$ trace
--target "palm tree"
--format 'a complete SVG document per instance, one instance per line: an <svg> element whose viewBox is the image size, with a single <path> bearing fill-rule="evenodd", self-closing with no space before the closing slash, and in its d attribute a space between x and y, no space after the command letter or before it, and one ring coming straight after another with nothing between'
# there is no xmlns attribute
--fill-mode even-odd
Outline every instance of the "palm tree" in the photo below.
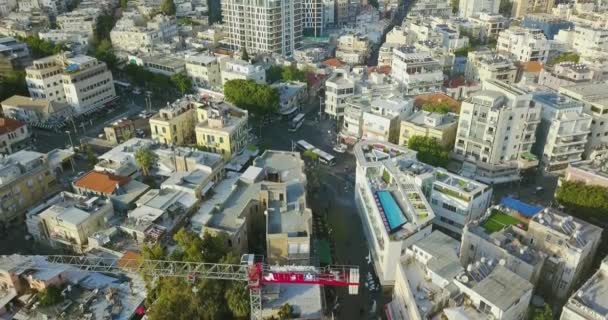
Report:
<svg viewBox="0 0 608 320"><path fill-rule="evenodd" d="M293 307L287 303L284 303L280 308L278 312L279 319L284 320L288 319L292 319L293 313Z"/></svg>
<svg viewBox="0 0 608 320"><path fill-rule="evenodd" d="M134 156L136 161L138 165L141 169L144 176L148 176L150 169L157 160L157 155L148 148L141 148L136 151Z"/></svg>

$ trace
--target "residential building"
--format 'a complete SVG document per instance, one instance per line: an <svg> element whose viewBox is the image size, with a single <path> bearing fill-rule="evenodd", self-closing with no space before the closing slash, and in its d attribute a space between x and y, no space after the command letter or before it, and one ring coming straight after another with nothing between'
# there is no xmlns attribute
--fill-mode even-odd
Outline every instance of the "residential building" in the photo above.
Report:
<svg viewBox="0 0 608 320"><path fill-rule="evenodd" d="M436 60L432 58L430 53L426 52L421 52L410 46L394 48L393 53L391 71L391 77L401 84L407 94L419 94L431 92L440 91L444 78L442 65Z"/></svg>
<svg viewBox="0 0 608 320"><path fill-rule="evenodd" d="M309 46L295 50L294 53L294 60L299 63L313 64L313 65L321 62L325 60L331 56L330 47L323 45L317 45L315 46Z"/></svg>
<svg viewBox="0 0 608 320"><path fill-rule="evenodd" d="M386 38L385 43L394 44L398 46L404 46L408 44L407 39L408 34L406 29L401 26L396 25L398 26L394 26L386 35Z"/></svg>
<svg viewBox="0 0 608 320"><path fill-rule="evenodd" d="M110 142L115 145L123 142L135 136L135 131L134 122L131 120L122 120L122 119L112 123L108 126L104 127L105 138Z"/></svg>
<svg viewBox="0 0 608 320"><path fill-rule="evenodd" d="M26 68L26 80L30 96L34 98L45 98L52 101L69 104L76 114L89 113L102 107L116 98L112 75L106 64L92 57L81 55L73 55L69 53L65 53L48 57L34 61L31 67Z"/></svg>
<svg viewBox="0 0 608 320"><path fill-rule="evenodd" d="M38 99L16 95L15 95L1 102L2 111L5 117L27 123L31 125L34 124L44 123L48 121L63 119L68 117L72 114L71 109L67 104L49 100L47 99Z"/></svg>
<svg viewBox="0 0 608 320"><path fill-rule="evenodd" d="M533 101L541 107L541 122L536 134L535 153L540 160L543 167L546 171L556 171L566 169L570 163L577 162L581 160L590 130L592 120L592 116L584 113L582 104L571 99L552 92L542 92L534 94Z"/></svg>
<svg viewBox="0 0 608 320"><path fill-rule="evenodd" d="M77 8L77 9L57 15L56 21L57 25L62 31L67 32L84 33L90 40L94 36L97 25L97 18L104 12L97 8Z"/></svg>
<svg viewBox="0 0 608 320"><path fill-rule="evenodd" d="M227 81L236 79L247 80L251 80L259 84L266 84L266 79L265 70L262 66L258 65L253 65L248 62L242 60L232 59L226 59L220 61L221 78L221 83L223 87Z"/></svg>
<svg viewBox="0 0 608 320"><path fill-rule="evenodd" d="M51 29L46 31L38 33L39 38L42 40L48 41L55 44L63 44L70 47L74 49L83 48L88 48L91 40L91 35L84 32L58 30L54 29Z"/></svg>
<svg viewBox="0 0 608 320"><path fill-rule="evenodd" d="M588 137L586 146L585 147L584 158L588 158L593 151L608 147L608 84L600 83L584 83L568 86L560 87L559 92L562 94L582 103L585 113L590 114L593 118L591 125L591 133Z"/></svg>
<svg viewBox="0 0 608 320"><path fill-rule="evenodd" d="M278 82L271 85L271 87L276 89L279 94L279 105L278 112L281 116L288 117L295 114L302 109L302 104L306 102L307 94L307 84L303 82L291 81L289 82Z"/></svg>
<svg viewBox="0 0 608 320"><path fill-rule="evenodd" d="M468 53L468 60L465 69L465 80L472 81L482 82L490 80L499 80L508 83L515 83L518 69L514 62L510 59L498 55L490 50L481 50L477 51L472 51Z"/></svg>
<svg viewBox="0 0 608 320"><path fill-rule="evenodd" d="M500 14L479 13L469 17L468 20L474 27L475 29L479 29L478 33L481 39L496 39L500 33L508 27L509 23L509 19L504 16ZM471 33L475 34L476 32Z"/></svg>
<svg viewBox="0 0 608 320"><path fill-rule="evenodd" d="M169 42L178 34L177 26L177 22L175 18L166 16L162 14L156 15L151 19L147 19L140 14L133 11L128 11L116 23L110 34L110 38L113 46L116 50L120 50L130 52L149 52L157 45L163 43Z"/></svg>
<svg viewBox="0 0 608 320"><path fill-rule="evenodd" d="M6 64L10 65L10 70L21 69L29 65L32 61L29 50L27 44L18 41L12 37L0 37L0 60L6 60L6 62L2 61L0 65L7 63ZM3 71L4 67L0 71Z"/></svg>
<svg viewBox="0 0 608 320"><path fill-rule="evenodd" d="M195 128L196 140L197 145L208 151L222 155L226 161L231 159L234 155L242 150L248 143L248 112L231 105L225 102L219 103L211 103L203 105L199 105L196 110L197 123Z"/></svg>
<svg viewBox="0 0 608 320"><path fill-rule="evenodd" d="M0 222L5 225L14 220L20 218L23 213L30 207L38 203L49 195L56 191L57 187L54 172L49 162L48 155L31 151L22 150L13 154L0 158Z"/></svg>
<svg viewBox="0 0 608 320"><path fill-rule="evenodd" d="M117 176L108 172L90 171L79 177L72 183L72 187L75 193L85 196L94 197L100 197L109 199L112 203L115 211L125 212L134 205L137 199L151 188L147 185L127 176Z"/></svg>
<svg viewBox="0 0 608 320"><path fill-rule="evenodd" d="M453 283L454 277L464 271L458 258L460 242L438 231L433 231L429 236L418 241L407 249L398 267L392 299L386 309L389 319L421 319L432 318L434 314L440 313L442 309L446 308L457 292ZM433 294L420 294L420 290L427 290Z"/></svg>
<svg viewBox="0 0 608 320"><path fill-rule="evenodd" d="M547 39L552 40L558 34L560 30L566 30L575 26L572 22L563 19L552 14L546 13L532 13L530 14L526 14L523 18L521 25L526 28L535 29L539 29L543 31L543 33Z"/></svg>
<svg viewBox="0 0 608 320"><path fill-rule="evenodd" d="M564 306L559 320L573 320L596 319L605 318L608 314L608 258L604 258L599 268L590 279L587 280L568 300Z"/></svg>
<svg viewBox="0 0 608 320"><path fill-rule="evenodd" d="M462 175L473 177L477 180L487 183L500 183L519 179L519 170L534 167L538 164L538 160L530 152L535 141L535 132L540 119L540 108L532 100L532 95L506 83L494 80L490 80L482 83L482 91L476 93L464 101L461 107L454 154L456 159L463 162Z"/></svg>
<svg viewBox="0 0 608 320"><path fill-rule="evenodd" d="M414 136L422 136L435 138L442 145L449 148L453 146L455 141L458 124L458 119L456 115L451 113L444 114L427 112L428 111L418 110L401 121L399 139L398 145L408 146L409 137L410 138Z"/></svg>
<svg viewBox="0 0 608 320"><path fill-rule="evenodd" d="M27 148L29 144L31 133L26 124L20 121L8 118L4 118L0 117L0 155L7 155Z"/></svg>
<svg viewBox="0 0 608 320"><path fill-rule="evenodd" d="M159 112L149 119L152 139L164 144L183 145L194 142L194 130L196 123L196 109L200 104L188 95L183 98L177 100L173 103L169 104L165 107L160 109Z"/></svg>
<svg viewBox="0 0 608 320"><path fill-rule="evenodd" d="M176 58L175 56L163 54L152 54L148 55L135 56L129 55L128 58L129 63L132 63L142 67L147 70L153 73L159 74L171 77L176 74L183 73L185 72L185 63L183 57Z"/></svg>
<svg viewBox="0 0 608 320"><path fill-rule="evenodd" d="M499 14L500 1L494 0L460 0L458 8L459 14L460 17L467 18L479 13L494 14Z"/></svg>
<svg viewBox="0 0 608 320"><path fill-rule="evenodd" d="M586 160L570 164L566 169L563 179L566 181L578 181L588 185L596 185L608 188L608 157L605 152L603 155L595 157L591 160Z"/></svg>
<svg viewBox="0 0 608 320"><path fill-rule="evenodd" d="M434 17L448 17L452 15L452 8L449 1L441 0L423 0L421 1L417 1L410 7L408 15L411 16Z"/></svg>
<svg viewBox="0 0 608 320"><path fill-rule="evenodd" d="M415 160L415 152L393 144L370 141L363 141L354 146L354 150L357 162L355 192L355 202L363 223L364 234L369 246L373 265L381 285L386 286L394 286L399 263L407 248L421 239L431 234L432 223L435 215L417 182L432 177L432 167L420 163Z"/></svg>
<svg viewBox="0 0 608 320"><path fill-rule="evenodd" d="M459 237L463 232L464 226L469 222L480 218L485 213L491 202L492 198L492 188L485 184L453 174L442 168L437 168L434 173L434 176L430 190L424 190L427 197L436 216L433 223L442 230L449 234Z"/></svg>
<svg viewBox="0 0 608 320"><path fill-rule="evenodd" d="M16 0L0 0L0 16L6 16L16 8L17 8L17 4Z"/></svg>
<svg viewBox="0 0 608 320"><path fill-rule="evenodd" d="M501 32L498 37L496 49L500 53L509 55L516 60L521 62L538 61L545 63L547 62L551 48L552 42L546 38L541 29L531 29L513 26Z"/></svg>
<svg viewBox="0 0 608 320"><path fill-rule="evenodd" d="M292 56L294 51L300 47L302 39L302 22L303 14L302 1L298 0L282 1L273 0L255 1L250 0L244 1L229 0L221 2L223 21L227 35L229 47L236 52L246 49L249 54L268 53L275 53L285 56Z"/></svg>
<svg viewBox="0 0 608 320"><path fill-rule="evenodd" d="M139 167L136 162L134 154L141 148L152 148L156 142L148 139L131 138L98 157L98 162L93 169L96 171L101 171L113 174L119 176L135 176L139 175Z"/></svg>
<svg viewBox="0 0 608 320"><path fill-rule="evenodd" d="M338 43L336 51L336 57L347 64L358 65L365 63L370 51L370 42L367 36L358 34L350 33L342 35L338 38Z"/></svg>
<svg viewBox="0 0 608 320"><path fill-rule="evenodd" d="M344 72L337 72L331 75L325 82L326 88L325 106L324 111L325 113L334 118L341 118L343 114L345 106L344 101L349 97L354 95L355 91L355 79L353 79L353 75L343 71Z"/></svg>
<svg viewBox="0 0 608 320"><path fill-rule="evenodd" d="M336 0L335 3L335 14L334 27L341 27L354 22L356 18L358 12L360 8L360 3L356 1L350 0Z"/></svg>
<svg viewBox="0 0 608 320"><path fill-rule="evenodd" d="M561 87L592 82L595 78L594 74L596 73L585 64L582 64L570 62L563 62L552 66L544 66L540 73L538 81L539 84L550 88L556 91Z"/></svg>
<svg viewBox="0 0 608 320"><path fill-rule="evenodd" d="M107 220L113 216L114 212L112 204L109 199L103 199L96 196L84 196L67 192L64 191L27 212L26 224L28 228L28 232L37 240L43 242L47 242L53 247L65 249L79 253L83 253L87 247L88 237L94 233L106 227Z"/></svg>
<svg viewBox="0 0 608 320"><path fill-rule="evenodd" d="M519 18L527 15L530 13L550 13L555 4L555 0L536 0L532 1L526 0L517 0L513 3L511 15L514 18Z"/></svg>
<svg viewBox="0 0 608 320"><path fill-rule="evenodd" d="M205 88L220 88L222 85L220 67L219 63L216 57L203 54L194 55L186 56L185 63L185 70L186 74L193 82L194 86Z"/></svg>
<svg viewBox="0 0 608 320"><path fill-rule="evenodd" d="M577 23L573 28L560 30L558 34L555 36L555 40L565 44L566 49L576 52L583 57L606 57L606 50L608 50L608 28L604 27L595 27L587 24Z"/></svg>

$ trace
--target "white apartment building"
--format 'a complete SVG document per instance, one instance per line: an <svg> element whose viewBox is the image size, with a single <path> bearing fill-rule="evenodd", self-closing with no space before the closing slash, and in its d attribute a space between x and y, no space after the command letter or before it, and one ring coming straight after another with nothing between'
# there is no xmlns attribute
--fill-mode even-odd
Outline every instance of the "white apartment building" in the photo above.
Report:
<svg viewBox="0 0 608 320"><path fill-rule="evenodd" d="M468 18L476 14L482 13L491 14L495 14L499 13L500 1L496 0L460 0L458 8L459 10L459 16L464 18Z"/></svg>
<svg viewBox="0 0 608 320"><path fill-rule="evenodd" d="M275 53L285 56L291 56L295 50L300 47L302 39L302 0L264 0L260 1L248 0L228 0L221 3L223 20L228 39L228 45L235 51L241 51L244 47L249 54L266 53Z"/></svg>
<svg viewBox="0 0 608 320"><path fill-rule="evenodd" d="M338 71L330 76L325 83L326 87L325 94L325 105L324 112L334 118L342 118L344 111L346 98L354 95L355 91L355 81L354 76L344 71Z"/></svg>
<svg viewBox="0 0 608 320"><path fill-rule="evenodd" d="M96 29L97 19L102 13L101 9L95 8L87 8L85 9L78 9L58 15L56 19L56 22L60 29L65 32L69 32L84 33L88 35L92 38L94 34Z"/></svg>
<svg viewBox="0 0 608 320"><path fill-rule="evenodd" d="M479 35L482 39L497 38L500 33L508 27L509 23L509 19L504 16L500 14L479 13L468 17L468 21L478 28L479 28Z"/></svg>
<svg viewBox="0 0 608 320"><path fill-rule="evenodd" d="M141 51L150 53L155 45L169 42L178 35L177 23L175 17L168 17L161 14L157 15L150 20L146 20L141 14L130 11L124 14L122 18L118 20L110 33L110 37L112 44L115 49L130 52L136 52Z"/></svg>
<svg viewBox="0 0 608 320"><path fill-rule="evenodd" d="M251 80L259 84L266 84L266 75L265 70L262 66L258 65L253 65L250 63L242 60L234 59L230 59L220 59L220 63L221 85L223 86L227 81L239 79L244 80Z"/></svg>
<svg viewBox="0 0 608 320"><path fill-rule="evenodd" d="M49 100L70 104L76 114L88 113L107 104L116 98L112 75L106 64L92 57L81 55L73 55L69 53L65 53L48 57L34 61L32 66L26 68L26 80L30 96L36 98L45 98Z"/></svg>
<svg viewBox="0 0 608 320"><path fill-rule="evenodd" d="M480 50L476 51L472 51L468 53L468 58L465 69L465 79L469 81L483 82L490 80L499 80L510 84L515 83L516 77L518 72L518 68L512 60L501 56L490 50Z"/></svg>
<svg viewBox="0 0 608 320"><path fill-rule="evenodd" d="M571 99L553 92L543 92L534 94L533 101L541 107L541 122L537 131L536 154L539 158L545 170L550 171L565 170L570 163L582 160L582 156L587 142L587 138L591 130L592 116L583 112L583 105Z"/></svg>
<svg viewBox="0 0 608 320"><path fill-rule="evenodd" d="M420 0L422 1L417 1L412 4L408 14L410 16L416 16L431 17L435 16L440 17L448 17L452 15L452 8L449 1L443 0Z"/></svg>
<svg viewBox="0 0 608 320"><path fill-rule="evenodd" d="M31 134L26 123L13 119L0 117L0 157L14 153L27 147Z"/></svg>
<svg viewBox="0 0 608 320"><path fill-rule="evenodd" d="M365 236L369 245L372 261L381 285L394 285L400 260L408 247L431 234L432 222L435 216L421 189L417 184L417 180L431 175L433 168L415 161L415 152L392 144L373 141L361 141L354 148L357 165L356 169L355 202L362 220Z"/></svg>
<svg viewBox="0 0 608 320"><path fill-rule="evenodd" d="M0 0L0 17L3 16L5 16L12 12L16 7L17 9L17 4L16 0Z"/></svg>
<svg viewBox="0 0 608 320"><path fill-rule="evenodd" d="M431 189L425 192L433 210L436 216L433 223L450 234L457 236L461 235L464 227L469 221L478 219L485 213L491 202L492 194L492 188L485 184L453 174L442 168L438 168L435 171Z"/></svg>
<svg viewBox="0 0 608 320"><path fill-rule="evenodd" d="M278 113L283 116L287 116L294 115L302 109L302 104L306 101L307 95L307 84L303 82L291 81L289 82L280 82L274 83L270 86L276 89L279 94L279 102Z"/></svg>
<svg viewBox="0 0 608 320"><path fill-rule="evenodd" d="M401 84L407 94L418 94L441 91L444 79L443 72L443 67L441 63L432 58L431 54L427 52L421 52L410 46L394 48L393 53L391 71L391 77Z"/></svg>
<svg viewBox="0 0 608 320"><path fill-rule="evenodd" d="M559 320L577 320L600 319L608 317L608 256L602 262L599 268L592 277L585 282L568 300L564 306Z"/></svg>
<svg viewBox="0 0 608 320"><path fill-rule="evenodd" d="M562 87L559 90L560 93L582 103L585 113L592 115L591 132L587 139L587 143L585 147L584 157L587 158L594 150L608 147L608 84L600 83L585 83Z"/></svg>
<svg viewBox="0 0 608 320"><path fill-rule="evenodd" d="M350 33L343 35L338 38L338 44L335 57L348 64L357 65L365 63L366 60L369 54L370 46L370 42L367 36L363 36L359 34Z"/></svg>
<svg viewBox="0 0 608 320"><path fill-rule="evenodd" d="M540 119L540 108L532 102L532 95L506 83L494 80L482 83L482 91L476 93L462 103L454 153L457 160L463 161L462 174L486 183L501 183L519 179L519 169L526 169L538 165L538 160L530 152L535 141L535 132Z"/></svg>
<svg viewBox="0 0 608 320"><path fill-rule="evenodd" d="M547 39L541 29L531 29L519 27L511 27L503 31L498 35L496 50L500 53L507 54L521 62L538 61L543 63L547 62L552 43L552 41Z"/></svg>
<svg viewBox="0 0 608 320"><path fill-rule="evenodd" d="M608 28L604 27L603 28L590 26L582 23L576 23L574 29L563 29L555 36L555 40L564 44L569 50L574 51L585 57L606 57L608 49Z"/></svg>
<svg viewBox="0 0 608 320"><path fill-rule="evenodd" d="M83 46L88 46L92 35L85 32L66 31L60 30L51 29L46 31L38 33L39 38L53 43L68 44L77 44Z"/></svg>
<svg viewBox="0 0 608 320"><path fill-rule="evenodd" d="M588 83L594 80L594 70L590 69L586 64L582 64L570 62L562 62L551 67L546 66L541 70L538 81L539 84L550 88L556 91L558 91L560 87L584 83Z"/></svg>
<svg viewBox="0 0 608 320"><path fill-rule="evenodd" d="M192 83L198 87L207 88L219 88L222 86L221 77L220 66L217 58L214 56L202 54L186 56L185 61L185 69L186 75L194 82Z"/></svg>

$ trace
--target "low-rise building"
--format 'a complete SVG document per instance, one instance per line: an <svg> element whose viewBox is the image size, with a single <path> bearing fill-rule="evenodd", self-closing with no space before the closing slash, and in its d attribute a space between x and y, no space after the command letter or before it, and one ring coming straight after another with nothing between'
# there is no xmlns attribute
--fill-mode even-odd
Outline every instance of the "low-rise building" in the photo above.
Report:
<svg viewBox="0 0 608 320"><path fill-rule="evenodd" d="M582 157L590 130L592 120L591 116L583 112L583 108L582 104L571 99L552 92L544 92L534 94L533 101L541 106L541 122L536 134L535 153L540 160L545 170L550 171L564 170L571 163L581 161Z"/></svg>
<svg viewBox="0 0 608 320"><path fill-rule="evenodd" d="M585 160L569 164L565 171L563 179L566 181L574 181L581 182L587 185L596 185L608 188L608 153L604 153L604 154L593 158L592 160Z"/></svg>
<svg viewBox="0 0 608 320"><path fill-rule="evenodd" d="M25 122L31 125L36 125L49 122L60 121L69 117L72 113L72 109L66 103L62 103L46 99L37 99L18 95L14 95L1 102L2 111L5 117Z"/></svg>
<svg viewBox="0 0 608 320"><path fill-rule="evenodd" d="M566 49L577 53L583 57L605 57L608 49L608 28L604 27L597 27L584 23L576 23L574 28L560 30L558 34L555 37L556 40L565 45Z"/></svg>
<svg viewBox="0 0 608 320"><path fill-rule="evenodd" d="M568 86L578 84L589 83L597 79L594 71L585 64L574 63L570 62L563 62L552 66L544 66L540 73L538 80L539 85L543 85L552 89L558 91L560 87Z"/></svg>
<svg viewBox="0 0 608 320"><path fill-rule="evenodd" d="M185 63L183 57L176 57L171 55L161 54L154 54L149 55L133 56L128 56L128 61L142 67L150 72L167 76L172 76L176 74L183 73L185 72Z"/></svg>
<svg viewBox="0 0 608 320"><path fill-rule="evenodd" d="M472 51L468 53L468 60L465 69L465 79L468 81L474 81L481 82L489 80L499 80L508 83L515 83L518 71L518 68L512 60L498 55L494 52L490 50L479 50L477 51Z"/></svg>
<svg viewBox="0 0 608 320"><path fill-rule="evenodd" d="M47 242L53 247L65 249L79 253L83 253L86 249L89 236L102 229L106 228L107 220L113 216L114 212L112 204L109 199L103 199L97 196L86 196L70 193L64 191L27 212L26 216L28 231L36 240L43 242Z"/></svg>
<svg viewBox="0 0 608 320"><path fill-rule="evenodd" d="M521 25L526 28L537 29L542 30L547 39L552 40L558 34L560 30L573 28L574 24L571 22L549 13L533 13L531 14L526 14L523 18Z"/></svg>
<svg viewBox="0 0 608 320"><path fill-rule="evenodd" d="M479 35L481 39L496 39L500 33L508 27L509 23L509 19L501 14L479 13L468 18L468 21L473 25L475 29L479 29Z"/></svg>
<svg viewBox="0 0 608 320"><path fill-rule="evenodd" d="M586 281L568 300L564 306L559 320L573 320L600 319L608 316L608 256L602 262L599 268L591 278Z"/></svg>
<svg viewBox="0 0 608 320"><path fill-rule="evenodd" d="M415 112L401 121L399 139L399 145L407 146L410 138L414 136L422 136L435 138L442 145L449 148L453 146L455 141L458 124L458 118L454 113L441 114L420 110Z"/></svg>
<svg viewBox="0 0 608 320"><path fill-rule="evenodd" d="M134 202L149 189L149 186L127 176L117 176L107 172L94 171L90 171L80 177L71 184L75 193L86 196L96 196L110 199L113 205L114 210L124 212L136 203Z"/></svg>
<svg viewBox="0 0 608 320"><path fill-rule="evenodd" d="M239 79L244 80L251 80L259 84L266 84L266 76L265 69L261 66L257 65L253 65L248 62L242 60L234 59L220 59L221 81L223 87L227 81Z"/></svg>
<svg viewBox="0 0 608 320"><path fill-rule="evenodd" d="M170 17L160 14L151 19L147 19L142 15L133 11L129 11L118 20L110 33L110 37L112 44L115 49L130 52L137 52L139 51L148 52L157 44L171 41L178 34L177 26L177 22L174 17Z"/></svg>
<svg viewBox="0 0 608 320"><path fill-rule="evenodd" d="M204 88L218 88L222 87L220 68L217 58L209 55L200 54L196 55L186 56L185 63L185 71L187 76L192 79L194 85Z"/></svg>
<svg viewBox="0 0 608 320"><path fill-rule="evenodd" d="M0 71L4 71L5 69L12 70L21 69L31 64L31 58L29 50L26 44L18 41L12 37L2 37L0 40L0 61Z"/></svg>
<svg viewBox="0 0 608 320"><path fill-rule="evenodd" d="M8 118L4 118L0 117L0 155L6 155L25 149L29 146L30 138L31 134L26 124L20 121Z"/></svg>
<svg viewBox="0 0 608 320"><path fill-rule="evenodd" d="M20 218L26 210L57 190L58 186L55 177L54 171L49 162L48 156L44 154L31 151L22 150L8 156L0 157L0 223L5 225L14 220Z"/></svg>
<svg viewBox="0 0 608 320"><path fill-rule="evenodd" d="M329 77L325 82L326 88L325 106L324 111L325 113L334 118L341 118L343 114L345 106L345 99L355 94L355 80L352 75L346 72L336 72Z"/></svg>
<svg viewBox="0 0 608 320"><path fill-rule="evenodd" d="M108 126L104 127L104 131L106 140L110 141L111 143L116 145L125 141L135 136L135 131L134 122L131 120L122 120L122 119L112 123Z"/></svg>
<svg viewBox="0 0 608 320"><path fill-rule="evenodd" d="M410 46L393 49L393 53L391 71L391 76L402 85L407 94L419 94L431 92L440 91L444 80L443 71L443 66L437 60L433 59L430 53L426 52L421 52Z"/></svg>
<svg viewBox="0 0 608 320"><path fill-rule="evenodd" d="M336 52L336 57L342 61L349 64L356 65L363 64L366 60L369 54L370 47L370 43L368 37L357 34L349 33L344 35L343 35L338 38L338 44Z"/></svg>
<svg viewBox="0 0 608 320"><path fill-rule="evenodd" d="M196 123L196 109L200 104L192 98L186 96L181 99L179 99L163 108L160 109L159 112L149 119L152 139L161 143L165 144L182 145L194 142L194 130Z"/></svg>
<svg viewBox="0 0 608 320"><path fill-rule="evenodd" d="M530 29L513 26L501 32L498 36L496 50L500 53L506 54L521 62L538 61L543 63L547 62L552 45L552 41L547 39L542 30L538 29Z"/></svg>
<svg viewBox="0 0 608 320"><path fill-rule="evenodd" d="M279 104L278 113L282 116L288 116L293 115L302 109L302 104L306 101L307 95L307 84L302 82L290 81L292 82L280 82L272 84L271 87L277 90L279 94Z"/></svg>
<svg viewBox="0 0 608 320"><path fill-rule="evenodd" d="M132 138L115 147L109 151L99 156L98 161L94 168L95 171L104 171L119 176L138 176L140 172L139 166L138 166L134 155L139 149L146 148L150 148L155 145L155 141L146 139Z"/></svg>
<svg viewBox="0 0 608 320"><path fill-rule="evenodd" d="M249 141L248 126L248 112L224 102L219 103L210 103L198 106L196 110L197 122L195 129L196 141L197 145L208 151L222 155L227 160L231 158L245 147Z"/></svg>

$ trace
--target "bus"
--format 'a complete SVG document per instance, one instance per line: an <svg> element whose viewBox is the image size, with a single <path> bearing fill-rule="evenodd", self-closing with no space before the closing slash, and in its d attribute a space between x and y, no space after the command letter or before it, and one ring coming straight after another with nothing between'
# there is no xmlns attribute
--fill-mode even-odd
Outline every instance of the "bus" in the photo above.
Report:
<svg viewBox="0 0 608 320"><path fill-rule="evenodd" d="M304 122L305 118L305 114L303 113L298 113L294 118L290 120L289 125L288 131L290 132L294 132L298 130L302 125Z"/></svg>
<svg viewBox="0 0 608 320"><path fill-rule="evenodd" d="M319 156L319 161L324 164L330 166L334 166L335 164L335 157L328 153L324 151L317 148L316 148L312 151Z"/></svg>
<svg viewBox="0 0 608 320"><path fill-rule="evenodd" d="M119 87L124 89L128 89L132 86L129 83L117 80L113 80L114 84Z"/></svg>
<svg viewBox="0 0 608 320"><path fill-rule="evenodd" d="M313 150L316 148L311 144L309 143L304 140L300 140L296 142L296 148L301 151L304 151Z"/></svg>

